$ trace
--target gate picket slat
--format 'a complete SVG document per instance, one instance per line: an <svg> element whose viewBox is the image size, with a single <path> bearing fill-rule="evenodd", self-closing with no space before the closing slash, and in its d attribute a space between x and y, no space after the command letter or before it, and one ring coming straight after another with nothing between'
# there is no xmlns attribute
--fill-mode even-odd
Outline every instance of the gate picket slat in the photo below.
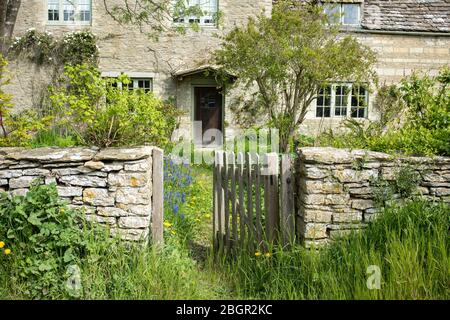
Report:
<svg viewBox="0 0 450 320"><path fill-rule="evenodd" d="M218 169L218 165L217 158L218 154L216 151L215 155L215 159L213 171L213 223L212 221L213 227L213 247L216 251L217 249L217 234L219 229L218 227L218 223L219 219L218 218L219 214L218 210L219 196L218 177L217 173Z"/></svg>
<svg viewBox="0 0 450 320"><path fill-rule="evenodd" d="M240 245L243 247L245 244L246 239L245 224L245 212L244 189L244 164L245 158L243 153L239 153L238 156L238 172L239 194L239 216L240 222L239 220L240 230L239 234L240 236Z"/></svg>
<svg viewBox="0 0 450 320"><path fill-rule="evenodd" d="M278 156L275 154L267 154L268 176L268 192L267 196L268 198L267 217L266 215L267 240L271 243L275 241L277 236L277 232L279 224L279 213L278 180Z"/></svg>
<svg viewBox="0 0 450 320"><path fill-rule="evenodd" d="M294 176L292 170L292 161L290 155L284 154L283 156L282 154L281 171L281 228L283 244L285 246L289 244L294 240L295 230L295 219L294 196Z"/></svg>
<svg viewBox="0 0 450 320"><path fill-rule="evenodd" d="M261 171L260 160L259 155L255 154L255 166L256 164L255 171L255 203L256 225L256 238L258 242L258 247L261 246L262 242L262 231L261 208Z"/></svg>
<svg viewBox="0 0 450 320"><path fill-rule="evenodd" d="M231 231L232 241L231 243L234 247L234 245L237 241L237 233L238 235L237 227L238 229L237 222L237 217L236 206L237 208L236 199L236 176L237 174L235 162L235 156L234 152L230 152L230 162L231 170L230 168L231 176L231 208L232 212Z"/></svg>
<svg viewBox="0 0 450 320"><path fill-rule="evenodd" d="M223 154L224 164L223 185L225 193L224 198L225 211L224 212L225 217L224 221L225 225L225 246L228 251L230 247L230 229L229 220L230 216L229 189L229 153L225 152Z"/></svg>
<svg viewBox="0 0 450 320"><path fill-rule="evenodd" d="M224 223L225 225L224 214L225 210L224 199L224 191L222 179L223 169L223 152L218 152L217 167L218 169L217 173L218 187L218 228L218 251L222 251L223 247L224 233L225 228Z"/></svg>
<svg viewBox="0 0 450 320"><path fill-rule="evenodd" d="M252 246L252 242L254 238L253 215L253 191L252 193L253 185L253 180L252 178L253 174L252 161L252 157L250 153L247 153L246 155L247 175L246 173L247 187L247 224L248 230L249 246Z"/></svg>

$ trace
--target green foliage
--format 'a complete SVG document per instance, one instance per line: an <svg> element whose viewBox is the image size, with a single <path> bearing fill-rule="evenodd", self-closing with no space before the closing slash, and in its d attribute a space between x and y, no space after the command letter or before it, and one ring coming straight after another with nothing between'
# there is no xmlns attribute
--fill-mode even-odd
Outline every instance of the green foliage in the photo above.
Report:
<svg viewBox="0 0 450 320"><path fill-rule="evenodd" d="M30 143L31 147L36 148L51 146L56 147L60 147L64 148L77 146L78 142L76 136L66 133L60 128L56 128L54 129L50 129L38 131Z"/></svg>
<svg viewBox="0 0 450 320"><path fill-rule="evenodd" d="M380 217L372 223L362 233L354 233L333 243L328 247L315 253L296 246L287 251L277 247L269 258L263 255L256 257L243 252L236 258L223 263L223 271L233 283L237 296L242 298L267 299L381 299L412 299L449 299L448 282L449 251L448 232L450 225L450 209L448 204L417 201L402 207L395 206L384 209ZM379 266L381 273L381 290L371 290L366 286L369 275L366 270L370 266Z"/></svg>
<svg viewBox="0 0 450 320"><path fill-rule="evenodd" d="M185 21L186 17L192 18L199 17L209 13L204 12L199 5L194 5L185 0L164 1L144 0L136 0L135 5L131 6L127 4L119 4L108 5L106 1L104 3L107 13L116 21L124 25L138 26L141 30L145 30L146 35L152 40L158 40L160 35L163 33L167 34L175 31L176 33L183 34L189 29L197 32L201 29L199 23L195 21L191 22ZM220 24L222 18L222 14L219 10L214 17L216 24ZM175 28L172 24L168 25L166 21L176 21Z"/></svg>
<svg viewBox="0 0 450 320"><path fill-rule="evenodd" d="M0 193L0 239L7 239L12 251L12 255L17 258L11 260L9 271L22 280L26 285L24 293L31 298L42 298L48 296L53 297L64 296L65 275L67 267L72 264L77 264L86 246L82 230L78 225L81 220L79 216L75 211L67 209L64 203L59 199L55 185L39 186L37 180L26 196L13 196L6 193Z"/></svg>
<svg viewBox="0 0 450 320"><path fill-rule="evenodd" d="M396 197L403 199L412 199L418 196L418 187L422 179L419 173L411 165L407 164L396 170L394 178L392 181L387 181L384 176L379 176L371 181L371 185L373 192L375 201L379 207L383 207L389 204Z"/></svg>
<svg viewBox="0 0 450 320"><path fill-rule="evenodd" d="M96 65L98 58L98 49L96 43L96 37L88 30L78 31L66 34L60 39L55 38L50 32L41 32L34 29L29 29L23 36L17 37L11 46L10 53L15 57L23 56L32 62L38 65L48 65L63 66L67 64L74 65L85 63Z"/></svg>
<svg viewBox="0 0 450 320"><path fill-rule="evenodd" d="M35 110L31 109L16 113L11 112L13 108L12 99L12 95L8 94L3 90L4 86L8 85L10 81L7 68L8 64L7 60L0 54L0 146L29 146L32 138L35 133L45 127L49 123L50 119L49 117L39 117Z"/></svg>
<svg viewBox="0 0 450 320"><path fill-rule="evenodd" d="M223 285L215 275L202 272L197 262L191 257L185 242L179 240L183 232L178 226L169 228L165 235L167 241L165 246L159 250L110 238L109 234L103 229L83 228L83 217L66 208L62 202L57 198L54 186L34 186L26 197L12 197L3 192L0 197L0 240L5 243L5 248L12 249L11 254L0 256L0 296L4 299L25 299L29 298L60 299L73 298L84 299L215 299L227 297L222 289ZM191 206L191 198L184 208L187 218L196 224L196 232L199 224L193 217L202 214L197 210L199 206ZM193 196L198 196L206 190L194 188ZM74 266L79 268L78 278L73 275ZM209 220L204 218L201 225L207 225ZM15 238L6 238L8 233ZM208 180L204 183L209 187ZM75 282L76 288L71 288ZM205 234L209 235L209 228Z"/></svg>
<svg viewBox="0 0 450 320"><path fill-rule="evenodd" d="M337 134L331 131L326 132L317 138L320 145L329 145L337 147L362 148L391 153L401 153L409 155L450 155L450 92L449 88L450 82L450 71L449 67L443 67L438 76L433 77L426 75L421 76L417 74L404 78L398 86L391 86L381 88L376 99L375 107L381 114L380 120L365 123L352 119L345 120L343 124L346 133Z"/></svg>
<svg viewBox="0 0 450 320"><path fill-rule="evenodd" d="M278 1L270 17L263 13L256 18L250 18L246 26L235 28L223 38L223 45L215 54L216 63L222 67L222 74L232 74L238 78L234 85L244 85L246 96L238 99L233 107L238 122L247 127L255 122L279 129L281 151L286 151L290 140L303 121L311 103L315 100L318 90L325 85L337 79L353 81L357 83L364 83L374 78L372 67L375 61L374 51L359 43L354 37L340 35L338 26L330 25L326 14L324 14L321 6L285 1Z"/></svg>
<svg viewBox="0 0 450 320"><path fill-rule="evenodd" d="M97 69L86 65L71 66L67 65L59 85L50 88L51 95L50 99L53 105L52 111L58 126L64 126L74 133L82 144L103 147L126 145L138 145L151 144L166 147L170 142L171 135L176 126L179 112L174 105L160 101L153 93L140 90L126 90L121 88L122 84L125 88L130 80L126 76L122 76L118 79L103 79Z"/></svg>

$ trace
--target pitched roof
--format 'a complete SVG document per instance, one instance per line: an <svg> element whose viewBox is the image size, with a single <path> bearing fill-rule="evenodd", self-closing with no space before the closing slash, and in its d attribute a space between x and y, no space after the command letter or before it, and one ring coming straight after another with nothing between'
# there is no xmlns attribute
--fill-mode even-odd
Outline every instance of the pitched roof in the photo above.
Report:
<svg viewBox="0 0 450 320"><path fill-rule="evenodd" d="M405 31L450 32L450 1L446 0L366 0L364 3L364 11L362 25L363 28L374 30Z"/></svg>
<svg viewBox="0 0 450 320"><path fill-rule="evenodd" d="M358 2L363 3L363 11L361 27L364 29L374 30L395 31L410 31L433 32L443 32L450 33L450 0L297 0L304 2L311 2L315 3L320 2ZM277 0L272 0L275 5Z"/></svg>

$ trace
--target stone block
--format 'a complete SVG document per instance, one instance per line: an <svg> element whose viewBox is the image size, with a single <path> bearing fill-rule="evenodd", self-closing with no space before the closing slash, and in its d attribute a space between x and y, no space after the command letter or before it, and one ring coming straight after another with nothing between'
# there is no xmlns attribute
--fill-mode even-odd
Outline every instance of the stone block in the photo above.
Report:
<svg viewBox="0 0 450 320"><path fill-rule="evenodd" d="M152 166L152 158L147 159L138 161L130 162L126 162L124 165L124 169L125 171L138 172L151 172Z"/></svg>
<svg viewBox="0 0 450 320"><path fill-rule="evenodd" d="M21 176L23 177L13 178L9 180L9 185L10 189L16 189L25 188L29 188L33 182L38 180L39 178L35 176Z"/></svg>
<svg viewBox="0 0 450 320"><path fill-rule="evenodd" d="M119 203L124 204L143 205L147 205L151 203L151 190L148 188L118 188L116 194L116 202Z"/></svg>
<svg viewBox="0 0 450 320"><path fill-rule="evenodd" d="M362 219L363 215L361 211L357 210L347 209L349 210L344 210L340 212L334 212L333 215L333 223L358 223L362 221Z"/></svg>
<svg viewBox="0 0 450 320"><path fill-rule="evenodd" d="M58 195L61 197L81 197L83 192L82 188L80 187L69 187L57 186Z"/></svg>
<svg viewBox="0 0 450 320"><path fill-rule="evenodd" d="M104 149L97 153L94 158L94 161L130 161L143 159L151 157L153 149L152 147L137 147L135 148L112 148Z"/></svg>
<svg viewBox="0 0 450 320"><path fill-rule="evenodd" d="M106 187L106 179L104 178L93 176L83 176L79 175L81 176L64 176L60 177L59 181L63 184L74 186L89 187Z"/></svg>
<svg viewBox="0 0 450 320"><path fill-rule="evenodd" d="M332 220L332 211L313 210L305 209L304 209L302 213L303 219L306 222L326 223L330 223Z"/></svg>
<svg viewBox="0 0 450 320"><path fill-rule="evenodd" d="M114 194L110 194L107 189L95 188L88 188L83 191L83 199L84 203L96 206L113 206L115 202L114 199Z"/></svg>
<svg viewBox="0 0 450 320"><path fill-rule="evenodd" d="M97 214L101 216L108 217L124 217L130 215L129 212L126 211L119 208L113 207L98 207L97 210Z"/></svg>
<svg viewBox="0 0 450 320"><path fill-rule="evenodd" d="M351 207L355 209L361 210L365 210L370 208L374 208L375 206L374 202L373 200L359 199L353 199L351 203Z"/></svg>
<svg viewBox="0 0 450 320"><path fill-rule="evenodd" d="M150 217L149 217L148 217L128 216L130 217L123 217L119 218L118 222L118 226L121 228L128 229L139 229L148 228L150 225Z"/></svg>
<svg viewBox="0 0 450 320"><path fill-rule="evenodd" d="M121 173L115 174L110 173L108 176L108 186L117 187L142 187L148 184L150 178L149 174L145 173Z"/></svg>

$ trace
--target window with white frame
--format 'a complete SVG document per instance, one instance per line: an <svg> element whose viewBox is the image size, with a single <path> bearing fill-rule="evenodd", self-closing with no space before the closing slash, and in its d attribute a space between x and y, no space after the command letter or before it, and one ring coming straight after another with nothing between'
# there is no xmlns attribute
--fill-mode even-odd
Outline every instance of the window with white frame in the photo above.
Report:
<svg viewBox="0 0 450 320"><path fill-rule="evenodd" d="M341 117L363 118L367 118L368 114L368 91L364 86L342 83L325 86L319 90L316 101L316 117L320 118Z"/></svg>
<svg viewBox="0 0 450 320"><path fill-rule="evenodd" d="M130 81L127 86L120 82L112 82L112 87L124 88L124 87L131 91L132 90L143 89L145 93L154 91L153 90L153 79L151 78L131 78Z"/></svg>
<svg viewBox="0 0 450 320"><path fill-rule="evenodd" d="M317 117L330 117L331 113L331 86L327 86L325 87L320 89L317 97L316 116Z"/></svg>
<svg viewBox="0 0 450 320"><path fill-rule="evenodd" d="M90 24L92 17L92 0L47 0L47 19L49 23L64 24Z"/></svg>
<svg viewBox="0 0 450 320"><path fill-rule="evenodd" d="M128 89L130 90L143 89L145 93L146 92L150 92L153 91L153 85L152 80L151 78L143 79L132 78L130 83L128 85Z"/></svg>
<svg viewBox="0 0 450 320"><path fill-rule="evenodd" d="M354 118L366 118L367 116L368 93L366 89L364 87L360 86L352 86L351 103L351 117Z"/></svg>
<svg viewBox="0 0 450 320"><path fill-rule="evenodd" d="M190 16L174 16L174 23L197 23L201 25L212 25L216 23L216 18L218 11L218 0L185 0L187 8L197 7L203 14L199 16L194 15Z"/></svg>
<svg viewBox="0 0 450 320"><path fill-rule="evenodd" d="M351 26L359 26L361 19L361 3L324 3L324 11L330 18L330 22L333 23Z"/></svg>

